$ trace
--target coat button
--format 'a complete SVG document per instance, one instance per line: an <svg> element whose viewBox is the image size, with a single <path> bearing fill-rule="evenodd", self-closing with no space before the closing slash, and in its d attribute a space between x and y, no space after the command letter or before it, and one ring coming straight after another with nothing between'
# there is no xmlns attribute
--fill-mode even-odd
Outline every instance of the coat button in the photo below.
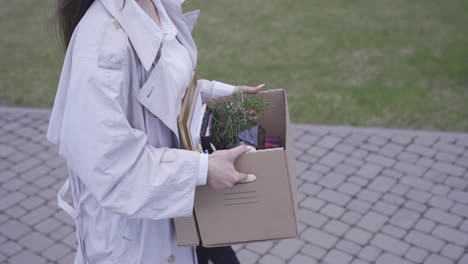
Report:
<svg viewBox="0 0 468 264"><path fill-rule="evenodd" d="M172 255L168 257L168 263L174 263L175 259L175 257L176 256Z"/></svg>

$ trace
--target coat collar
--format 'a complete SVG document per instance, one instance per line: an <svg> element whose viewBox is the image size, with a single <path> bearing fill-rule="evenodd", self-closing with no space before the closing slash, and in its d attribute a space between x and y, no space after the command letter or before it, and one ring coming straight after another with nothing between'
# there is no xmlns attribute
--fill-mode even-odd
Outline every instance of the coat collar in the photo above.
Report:
<svg viewBox="0 0 468 264"><path fill-rule="evenodd" d="M117 21L126 33L136 52L143 66L146 70L150 69L157 55L165 33L152 27L145 19L134 0L100 0L108 11ZM164 6L168 15L178 30L178 36L183 44L188 48L192 59L193 65L195 68L197 57L195 44L191 36L191 29L186 25L180 4L175 3L174 0L160 0Z"/></svg>

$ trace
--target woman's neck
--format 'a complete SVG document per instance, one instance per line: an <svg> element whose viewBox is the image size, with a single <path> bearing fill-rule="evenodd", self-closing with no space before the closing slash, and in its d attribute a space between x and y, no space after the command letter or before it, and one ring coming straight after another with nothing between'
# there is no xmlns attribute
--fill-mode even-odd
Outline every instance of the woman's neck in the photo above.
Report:
<svg viewBox="0 0 468 264"><path fill-rule="evenodd" d="M162 27L158 11L152 0L135 0L138 5L147 13L150 18L152 18L155 23L161 28L163 28Z"/></svg>

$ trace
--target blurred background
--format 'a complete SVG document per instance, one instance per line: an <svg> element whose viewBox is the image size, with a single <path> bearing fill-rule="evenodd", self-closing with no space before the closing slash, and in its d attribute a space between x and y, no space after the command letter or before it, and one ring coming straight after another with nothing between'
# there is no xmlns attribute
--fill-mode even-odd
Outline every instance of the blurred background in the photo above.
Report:
<svg viewBox="0 0 468 264"><path fill-rule="evenodd" d="M196 9L203 10L193 33L199 48L199 75L204 78L220 80L233 84L267 84L269 88L286 88L290 97L290 108L294 122L364 126L391 127L459 131L468 131L468 4L465 0L442 1L438 0L359 0L355 1L337 0L273 0L267 1L251 0L222 1L216 0L191 0L184 4L185 11ZM0 46L0 105L52 107L63 58L63 53L55 35L54 0L24 0L18 1L0 0L0 32L2 39Z"/></svg>

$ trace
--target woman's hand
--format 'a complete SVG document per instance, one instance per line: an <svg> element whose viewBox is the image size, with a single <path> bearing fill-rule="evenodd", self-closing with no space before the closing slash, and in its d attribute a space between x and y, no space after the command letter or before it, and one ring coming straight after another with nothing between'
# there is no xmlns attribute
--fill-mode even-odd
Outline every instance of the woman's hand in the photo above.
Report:
<svg viewBox="0 0 468 264"><path fill-rule="evenodd" d="M251 146L242 145L235 148L226 150L220 150L214 152L208 156L208 169L207 184L216 189L223 189L231 187L238 182L246 180L249 178L255 178L255 176L239 172L235 169L234 164L237 158L241 155L249 151L254 150Z"/></svg>
<svg viewBox="0 0 468 264"><path fill-rule="evenodd" d="M266 84L262 84L255 87L247 86L242 85L238 86L235 87L234 93L239 93L242 89L242 92L250 94L255 94L261 91L261 90L265 85Z"/></svg>

